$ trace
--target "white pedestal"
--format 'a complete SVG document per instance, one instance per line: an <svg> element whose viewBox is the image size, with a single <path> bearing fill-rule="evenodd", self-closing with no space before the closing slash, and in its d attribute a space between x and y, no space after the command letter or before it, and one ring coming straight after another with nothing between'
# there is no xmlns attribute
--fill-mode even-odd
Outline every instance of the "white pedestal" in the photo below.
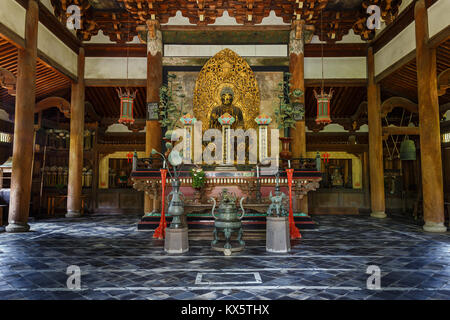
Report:
<svg viewBox="0 0 450 320"><path fill-rule="evenodd" d="M166 228L166 233L165 238L164 249L167 253L172 254L178 254L187 252L189 250L188 233L188 228L186 227L184 228L174 229Z"/></svg>
<svg viewBox="0 0 450 320"><path fill-rule="evenodd" d="M266 223L266 251L270 252L281 253L286 253L291 250L289 230L289 224L288 217L274 217L268 216Z"/></svg>

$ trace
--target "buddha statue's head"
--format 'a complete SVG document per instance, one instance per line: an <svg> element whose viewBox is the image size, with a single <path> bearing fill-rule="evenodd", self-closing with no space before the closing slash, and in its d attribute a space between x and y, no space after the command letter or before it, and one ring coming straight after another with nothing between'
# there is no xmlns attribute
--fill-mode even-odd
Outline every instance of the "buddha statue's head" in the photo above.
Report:
<svg viewBox="0 0 450 320"><path fill-rule="evenodd" d="M232 104L234 98L234 94L232 89L229 87L224 87L221 91L220 95L221 97L222 104L228 106Z"/></svg>

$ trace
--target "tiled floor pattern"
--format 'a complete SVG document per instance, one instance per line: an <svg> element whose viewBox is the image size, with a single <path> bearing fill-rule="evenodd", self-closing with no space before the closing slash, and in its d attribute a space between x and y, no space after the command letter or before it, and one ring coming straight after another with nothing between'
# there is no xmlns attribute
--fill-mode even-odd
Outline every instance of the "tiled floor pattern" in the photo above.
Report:
<svg viewBox="0 0 450 320"><path fill-rule="evenodd" d="M24 234L14 234L0 233L0 299L228 299L232 300L257 299L450 299L450 233L440 234L424 233L420 227L389 219L380 220L366 216L315 216L314 220L321 224L317 230L304 230L302 240L293 242L292 252L288 254L274 254L266 252L264 241L247 240L245 250L228 258L211 249L209 240L190 241L190 251L182 255L167 255L163 249L163 241L152 240L152 232L137 232L136 227L139 217L134 215L94 216L75 219L62 218L30 222L32 232ZM81 290L68 290L66 269L70 265L78 265L81 270ZM381 270L381 290L367 290L368 265L377 265Z"/></svg>

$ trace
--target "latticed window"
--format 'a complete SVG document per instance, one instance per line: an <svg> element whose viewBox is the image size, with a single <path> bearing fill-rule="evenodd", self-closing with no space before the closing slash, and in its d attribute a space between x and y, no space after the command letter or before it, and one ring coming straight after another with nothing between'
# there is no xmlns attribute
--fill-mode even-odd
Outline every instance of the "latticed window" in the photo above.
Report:
<svg viewBox="0 0 450 320"><path fill-rule="evenodd" d="M442 142L445 143L450 143L450 132L446 132L448 133L444 133L442 136Z"/></svg>
<svg viewBox="0 0 450 320"><path fill-rule="evenodd" d="M0 132L0 142L5 143L12 143L13 139L13 135L12 134Z"/></svg>

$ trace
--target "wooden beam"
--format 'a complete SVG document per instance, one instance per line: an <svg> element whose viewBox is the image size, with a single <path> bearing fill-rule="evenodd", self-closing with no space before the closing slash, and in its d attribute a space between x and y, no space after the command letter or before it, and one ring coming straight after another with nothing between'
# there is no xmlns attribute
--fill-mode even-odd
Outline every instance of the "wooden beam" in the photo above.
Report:
<svg viewBox="0 0 450 320"><path fill-rule="evenodd" d="M325 79L324 81L324 85L326 86L339 87L365 87L367 83L367 79ZM321 86L322 82L322 79L305 79L305 86L308 87L314 87Z"/></svg>
<svg viewBox="0 0 450 320"><path fill-rule="evenodd" d="M323 48L323 57L366 57L367 47L368 47L367 43L346 43L338 44L327 44ZM322 44L313 44L305 44L305 57L322 57Z"/></svg>
<svg viewBox="0 0 450 320"><path fill-rule="evenodd" d="M90 79L86 79L85 82L86 87L127 87L125 86L134 87L146 87L147 80L145 79Z"/></svg>
<svg viewBox="0 0 450 320"><path fill-rule="evenodd" d="M147 48L145 44L93 44L86 43L84 46L86 53L86 57L139 57L147 57Z"/></svg>
<svg viewBox="0 0 450 320"><path fill-rule="evenodd" d="M253 31L257 32L266 31L291 31L291 25L247 25L227 26L197 25L185 25L181 26L175 25L161 25L161 31L180 31L184 32L189 31L231 31L229 32L236 31Z"/></svg>
<svg viewBox="0 0 450 320"><path fill-rule="evenodd" d="M383 135L420 135L419 128L420 127L409 127L401 126L403 127L393 126L389 126L387 127L383 127L382 130Z"/></svg>
<svg viewBox="0 0 450 320"><path fill-rule="evenodd" d="M146 44L95 44L85 43L84 45L86 52L86 57L124 57L128 56L133 57L146 57ZM366 56L367 44L365 43L345 43L343 44L329 44L323 48L323 53L324 57L359 57ZM305 44L305 57L321 57L322 52L320 44Z"/></svg>
<svg viewBox="0 0 450 320"><path fill-rule="evenodd" d="M347 144L307 144L306 147L307 151L340 151L352 153L356 154L361 153L368 151L369 147L367 144L357 144L353 145Z"/></svg>

